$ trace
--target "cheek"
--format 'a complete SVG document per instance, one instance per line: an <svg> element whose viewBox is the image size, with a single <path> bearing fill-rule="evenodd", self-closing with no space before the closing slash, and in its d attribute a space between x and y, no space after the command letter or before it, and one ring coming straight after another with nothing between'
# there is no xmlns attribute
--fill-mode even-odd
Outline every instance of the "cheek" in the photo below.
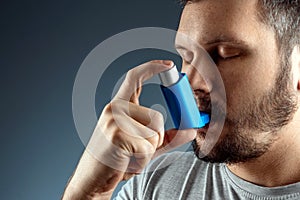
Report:
<svg viewBox="0 0 300 200"><path fill-rule="evenodd" d="M252 59L250 58L246 60L236 60L231 62L225 63L220 67L220 72L223 79L226 91L228 110L229 111L232 109L238 110L244 108L243 106L251 101L252 102L268 92L274 87L276 75L276 63L269 62L265 59Z"/></svg>

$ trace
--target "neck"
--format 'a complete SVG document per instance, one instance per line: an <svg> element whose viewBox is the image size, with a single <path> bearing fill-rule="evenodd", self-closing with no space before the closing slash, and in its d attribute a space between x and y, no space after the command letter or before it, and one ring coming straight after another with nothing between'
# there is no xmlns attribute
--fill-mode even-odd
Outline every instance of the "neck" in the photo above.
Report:
<svg viewBox="0 0 300 200"><path fill-rule="evenodd" d="M270 148L265 154L258 158L244 163L233 164L227 166L231 171L238 176L246 180L255 184L267 187L273 187L282 186L294 183L300 182L300 132L299 121L295 122L291 122L288 127L283 128L279 134L279 138Z"/></svg>

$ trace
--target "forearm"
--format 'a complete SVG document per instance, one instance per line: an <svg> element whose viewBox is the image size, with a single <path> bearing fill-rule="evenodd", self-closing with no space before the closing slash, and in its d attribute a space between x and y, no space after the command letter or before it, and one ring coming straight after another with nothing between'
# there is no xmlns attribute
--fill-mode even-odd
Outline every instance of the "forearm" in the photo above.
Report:
<svg viewBox="0 0 300 200"><path fill-rule="evenodd" d="M162 114L155 110L138 105L139 97L142 87L142 83L160 72L168 70L174 65L172 61L156 61L148 62L130 70L127 74L123 84L114 98L103 110L87 148L82 157L75 172L66 189L63 200L82 200L80 199L90 200L109 199L120 181L125 180L142 171L152 158L166 151L186 143L192 140L196 137L196 131L189 130L190 134L181 133L177 130L164 131L164 119ZM155 152L157 149L161 149L162 151ZM171 145L168 144L172 141Z"/></svg>
<svg viewBox="0 0 300 200"><path fill-rule="evenodd" d="M82 157L74 174L70 180L65 190L62 200L103 200L110 199L112 194L114 190L117 186L119 182L123 179L123 173L119 171L106 166L94 159L89 153L85 152Z"/></svg>
<svg viewBox="0 0 300 200"><path fill-rule="evenodd" d="M106 192L105 192L98 194L97 193L93 194L90 195L85 193L79 189L71 186L72 185L68 185L68 186L66 189L62 198L62 200L110 200L113 193L113 190Z"/></svg>

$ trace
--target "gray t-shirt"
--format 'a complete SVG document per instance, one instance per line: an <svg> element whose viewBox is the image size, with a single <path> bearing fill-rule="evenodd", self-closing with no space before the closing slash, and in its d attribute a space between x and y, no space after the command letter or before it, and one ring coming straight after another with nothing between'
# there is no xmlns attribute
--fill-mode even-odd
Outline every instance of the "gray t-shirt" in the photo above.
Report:
<svg viewBox="0 0 300 200"><path fill-rule="evenodd" d="M123 187L116 198L117 199L123 199L146 200L150 199L157 200L189 199L196 200L242 199L265 200L280 200L287 199L300 200L300 182L286 186L270 188L259 186L246 181L236 176L227 168L225 164L217 164L207 163L197 159L193 152L173 152L160 157L151 163L151 165L145 169L146 173L131 178Z"/></svg>

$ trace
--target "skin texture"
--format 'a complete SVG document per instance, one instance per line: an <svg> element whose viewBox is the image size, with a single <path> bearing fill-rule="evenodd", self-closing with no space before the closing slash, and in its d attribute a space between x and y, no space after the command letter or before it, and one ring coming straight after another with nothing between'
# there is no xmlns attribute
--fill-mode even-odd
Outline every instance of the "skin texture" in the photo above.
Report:
<svg viewBox="0 0 300 200"><path fill-rule="evenodd" d="M164 121L161 113L151 109L140 106L138 99L141 93L141 87L143 82L155 75L170 68L174 65L172 61L152 61L134 68L128 72L122 85L115 97L103 110L92 137L75 171L73 176L70 180L63 196L62 200L101 199L109 199L118 183L123 180L126 180L141 171L151 159L174 148L184 144L192 140L196 137L196 130L184 130L180 131L174 130L170 130L164 131Z"/></svg>
<svg viewBox="0 0 300 200"><path fill-rule="evenodd" d="M231 170L237 175L254 183L265 186L278 186L300 181L299 164L299 156L293 157L294 153L299 151L300 142L299 137L299 90L295 89L299 83L299 51L295 48L292 59L292 67L288 67L284 72L280 71L281 59L279 55L273 30L259 22L256 13L256 1L239 0L231 0L223 1L219 0L207 1L189 2L184 9L178 31L200 44L203 48L209 52L217 65L224 82L227 98L227 114L224 128L216 146L204 160L214 162L227 162ZM213 92L214 88L203 83L201 75L195 72L198 65L193 63L197 58L197 53L182 41L178 40L176 46L180 46L179 51L184 59L183 70L191 79L191 84L194 90L199 90L206 94ZM198 151L203 143L203 133L197 136L195 144ZM285 73L285 78L279 79ZM273 166L278 166L275 170Z"/></svg>
<svg viewBox="0 0 300 200"><path fill-rule="evenodd" d="M292 88L292 80L290 76L290 67L286 65L283 71L278 68L282 63L277 51L275 38L272 31L259 22L255 14L256 10L256 6L255 1L248 2L244 1L232 1L218 2L204 1L197 4L191 3L186 6L181 21L179 32L184 33L198 43L202 44L205 49L209 52L218 66L226 88L227 100L227 115L224 130L220 140L216 147L204 160L214 162L221 162L234 163L248 161L249 159L261 156L277 138L277 131L291 120L295 111L297 108L296 95ZM183 70L188 74L194 74L195 68L200 68L203 66L194 64L194 62L197 58L197 53L184 44L178 39L183 58L185 54L193 55L194 58L192 62L185 61ZM196 82L201 79L200 74L196 73L191 80L193 87L200 90L209 95L215 89L212 87L208 88ZM222 37L222 41L212 43L209 41L216 41ZM197 143L201 144L201 139L197 139ZM212 23L217 20L219 23ZM232 14L227 15L228 12Z"/></svg>
<svg viewBox="0 0 300 200"><path fill-rule="evenodd" d="M263 153L244 162L229 162L228 167L234 173L244 179L259 185L272 187L294 183L300 181L300 158L300 112L298 108L300 104L300 52L298 47L294 47L291 59L291 64L286 81L286 87L281 87L277 81L280 70L281 60L279 56L273 31L258 21L255 12L255 1L243 0L203 0L187 4L183 12L178 31L199 44L212 56L217 65L225 86L227 98L227 105L226 122L220 138L217 145L230 135L233 139L238 134L255 145L251 146L252 150L263 149ZM164 131L162 115L156 111L140 106L138 100L141 90L142 82L156 74L171 67L172 62L152 61L139 66L129 71L117 95L104 109L89 144L82 157L65 191L63 199L109 199L116 185L122 180L127 179L140 171L148 163L150 159L172 148L195 139L200 147L206 134L195 130L186 130L178 132L174 130ZM294 108L286 121L284 126L271 129L267 126L260 130L248 123L244 128L238 123L246 119L252 106L249 102L255 103L279 86L287 91L286 98L293 98ZM201 75L196 72L196 62L198 54L191 47L180 40L176 40L176 45L183 59L183 72L187 73L199 104L208 101L206 97L216 89L213 79L205 76L205 82Z"/></svg>

